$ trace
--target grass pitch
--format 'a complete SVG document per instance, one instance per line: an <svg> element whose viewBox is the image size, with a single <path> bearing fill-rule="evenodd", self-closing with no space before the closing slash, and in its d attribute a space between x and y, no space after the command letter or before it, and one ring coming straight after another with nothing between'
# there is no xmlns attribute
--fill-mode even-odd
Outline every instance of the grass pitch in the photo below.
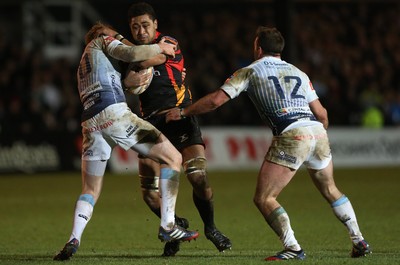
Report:
<svg viewBox="0 0 400 265"><path fill-rule="evenodd" d="M210 172L209 176L214 192L216 225L232 239L233 249L222 254L205 238L201 221L191 199L191 188L187 180L182 176L177 208L177 213L189 219L191 229L198 229L201 235L196 241L181 243L181 250L176 257L168 258L161 257L163 245L157 238L159 219L147 209L141 198L138 175L117 175L106 173L102 195L96 205L93 216L84 233L80 249L67 264L114 264L118 265L133 264L193 264L222 265L265 264L264 258L281 250L280 243L252 202L257 172L242 171L240 172ZM349 255L351 244L346 230L333 214L328 204L322 199L304 170L299 171L293 180L278 199L288 212L298 241L306 251L307 259L303 261L287 261L282 264L297 262L304 264L374 264L400 264L399 228L400 216L399 206L400 168L370 168L366 169L339 169L335 171L337 185L350 199L355 209L362 232L371 245L373 253L365 258L351 259ZM0 176L0 264L8 265L19 264L58 264L51 259L63 246L70 235L75 201L80 193L80 172L50 174Z"/></svg>

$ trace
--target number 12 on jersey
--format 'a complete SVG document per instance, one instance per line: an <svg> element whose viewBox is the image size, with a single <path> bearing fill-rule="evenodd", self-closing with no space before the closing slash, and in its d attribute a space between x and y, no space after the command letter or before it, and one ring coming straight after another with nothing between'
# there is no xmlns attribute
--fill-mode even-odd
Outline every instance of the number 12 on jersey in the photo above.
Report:
<svg viewBox="0 0 400 265"><path fill-rule="evenodd" d="M290 83L292 79L293 80L295 81L294 87L290 90L292 91L290 95L292 99L295 98L306 98L302 95L297 95L297 93L302 83L300 78L297 76L284 76L284 82L286 83ZM286 99L284 91L280 83L278 78L275 76L268 76L268 80L272 80L276 90L278 94L281 99Z"/></svg>

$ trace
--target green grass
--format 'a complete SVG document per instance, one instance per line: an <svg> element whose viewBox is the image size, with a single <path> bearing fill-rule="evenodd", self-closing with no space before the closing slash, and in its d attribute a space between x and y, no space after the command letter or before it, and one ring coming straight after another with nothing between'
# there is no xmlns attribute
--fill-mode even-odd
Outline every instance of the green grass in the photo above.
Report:
<svg viewBox="0 0 400 265"><path fill-rule="evenodd" d="M256 264L265 264L264 258L282 249L280 243L252 202L257 172L245 171L241 172L213 172L209 174L215 194L216 224L233 242L232 250L220 254L209 241L204 238L202 224L191 200L191 189L186 179L182 177L177 209L177 213L188 218L192 229L198 229L201 235L198 239L189 243L182 243L180 252L173 258L164 258L160 256L163 246L157 238L159 220L146 207L141 199L138 177L134 175L122 175L106 174L102 196L96 206L94 214L83 236L80 249L67 264L116 264L120 265L131 264L197 264L227 264L231 265ZM350 199L355 209L362 232L373 248L373 254L368 257L360 259L349 259L351 244L346 231L342 224L334 217L329 206L321 197L304 171L300 170L293 180L280 196L279 200L288 212L297 238L307 254L307 259L301 264L374 264L400 264L399 228L400 216L400 173L400 168L369 168L367 169L339 169L335 171L337 185ZM79 194L81 182L79 173L59 173L55 174L0 176L0 264L59 264L51 259L55 253L62 248L69 236L72 224L72 217L75 201Z"/></svg>

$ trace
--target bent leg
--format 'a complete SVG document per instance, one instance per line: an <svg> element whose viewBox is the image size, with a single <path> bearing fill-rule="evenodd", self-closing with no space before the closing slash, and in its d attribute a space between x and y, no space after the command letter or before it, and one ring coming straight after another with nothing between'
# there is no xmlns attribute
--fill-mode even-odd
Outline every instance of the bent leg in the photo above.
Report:
<svg viewBox="0 0 400 265"><path fill-rule="evenodd" d="M157 215L159 218L161 217L160 204L159 183L160 169L160 164L151 159L147 158L139 158L139 174L141 186L142 197L145 202L153 213Z"/></svg>
<svg viewBox="0 0 400 265"><path fill-rule="evenodd" d="M207 239L213 243L220 252L231 248L232 244L229 238L216 228L214 217L214 205L212 188L210 187L207 175L207 161L205 157L204 145L196 144L187 147L182 150L183 159L184 161L183 166L185 173L193 188L193 192L192 195L194 203L204 224L204 231Z"/></svg>
<svg viewBox="0 0 400 265"><path fill-rule="evenodd" d="M183 166L186 176L191 184L193 188L193 200L198 211L202 219L206 229L215 229L214 219L213 192L209 184L209 181L206 174L207 161L205 157L204 147L201 145L193 145L187 147L182 150L183 162L184 160Z"/></svg>
<svg viewBox="0 0 400 265"><path fill-rule="evenodd" d="M310 175L313 181L317 188L323 196L330 204L335 215L346 227L353 243L356 244L364 239L359 228L355 213L351 203L349 199L342 193L338 189L334 181L333 172L333 165L331 160L329 164L326 168L320 170L310 169L309 170Z"/></svg>
<svg viewBox="0 0 400 265"><path fill-rule="evenodd" d="M159 185L161 201L161 225L164 229L168 230L172 229L175 223L175 208L179 185L179 178L182 159L180 154L164 135L160 134L158 138L154 141L145 138L133 147L135 150L161 164Z"/></svg>
<svg viewBox="0 0 400 265"><path fill-rule="evenodd" d="M258 177L254 201L255 204L269 225L279 237L285 249L297 251L302 250L296 239L290 224L290 220L288 215L284 209L277 200L277 198L281 192L288 184L296 172L296 171L280 165L265 160L262 165Z"/></svg>
<svg viewBox="0 0 400 265"><path fill-rule="evenodd" d="M331 204L335 201L339 199L343 194L340 192L336 186L333 175L333 167L332 160L331 160L327 167L324 168L319 170L311 169L309 167L308 171L311 177L313 182L319 191L326 200Z"/></svg>

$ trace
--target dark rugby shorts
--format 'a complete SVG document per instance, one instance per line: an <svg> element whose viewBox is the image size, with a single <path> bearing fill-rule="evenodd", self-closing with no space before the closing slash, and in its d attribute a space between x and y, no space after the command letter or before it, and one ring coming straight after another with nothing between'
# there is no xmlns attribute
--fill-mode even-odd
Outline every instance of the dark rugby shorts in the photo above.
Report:
<svg viewBox="0 0 400 265"><path fill-rule="evenodd" d="M152 124L165 135L174 146L180 151L186 147L199 144L205 146L202 136L197 117L195 116L190 116L184 119L178 121L174 121L166 123L165 113L160 115L155 115L147 119L146 120ZM140 154L139 157L144 158Z"/></svg>

